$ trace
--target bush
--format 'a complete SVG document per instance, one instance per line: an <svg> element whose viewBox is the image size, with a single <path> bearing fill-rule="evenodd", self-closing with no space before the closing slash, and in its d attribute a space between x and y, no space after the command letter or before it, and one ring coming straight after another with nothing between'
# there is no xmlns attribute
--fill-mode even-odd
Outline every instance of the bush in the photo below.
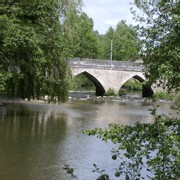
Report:
<svg viewBox="0 0 180 180"><path fill-rule="evenodd" d="M170 93L166 92L158 92L154 94L153 93L153 97L156 99L169 100L175 100L176 98L176 96Z"/></svg>
<svg viewBox="0 0 180 180"><path fill-rule="evenodd" d="M131 79L127 81L123 86L125 89L132 90L136 90L141 91L142 89L142 82L141 84L138 80L134 79Z"/></svg>
<svg viewBox="0 0 180 180"><path fill-rule="evenodd" d="M112 89L110 88L105 94L105 96L117 96L117 93L115 93L114 89Z"/></svg>
<svg viewBox="0 0 180 180"><path fill-rule="evenodd" d="M70 90L95 90L95 87L92 81L85 76L86 75L81 74L77 76L70 80L69 84L70 88Z"/></svg>

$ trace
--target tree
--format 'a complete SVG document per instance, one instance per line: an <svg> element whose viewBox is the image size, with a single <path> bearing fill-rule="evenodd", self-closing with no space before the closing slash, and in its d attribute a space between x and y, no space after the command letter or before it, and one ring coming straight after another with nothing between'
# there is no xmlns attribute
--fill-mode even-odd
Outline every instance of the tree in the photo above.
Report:
<svg viewBox="0 0 180 180"><path fill-rule="evenodd" d="M61 12L60 16L60 20L63 28L62 31L63 35L63 39L65 46L65 48L69 58L72 57L74 57L74 55L79 47L79 43L78 42L80 37L79 36L78 30L79 26L79 16L81 15L81 11L82 1L80 0L72 0L68 1L66 0L62 0L64 1L59 1L60 5Z"/></svg>
<svg viewBox="0 0 180 180"><path fill-rule="evenodd" d="M78 44L78 49L77 47L75 54L74 52L74 57L87 58L93 58L95 59L98 55L98 45L97 38L96 34L93 29L93 21L92 19L88 17L86 13L81 13L78 19L78 25L77 30L76 30L78 34L78 38L76 40L76 44Z"/></svg>
<svg viewBox="0 0 180 180"><path fill-rule="evenodd" d="M102 55L101 59L106 59L106 60L110 59L111 49L110 51L111 47L110 49L111 43L112 38L113 40L113 35L115 30L111 27L110 27L106 33L107 34L103 35L100 36L101 40L102 51ZM113 60L113 57L112 58Z"/></svg>
<svg viewBox="0 0 180 180"><path fill-rule="evenodd" d="M113 43L111 44L113 45L112 52L112 59L117 60L126 61L131 59L137 56L141 46L140 47L140 42L137 35L137 29L135 28L131 25L127 25L125 21L120 21L117 25L115 29L111 27L109 29L102 39L103 55L102 59L110 59L110 49L111 39Z"/></svg>
<svg viewBox="0 0 180 180"><path fill-rule="evenodd" d="M2 69L1 74L3 71L3 79L5 83L5 87L8 95L13 97L16 96L29 99L34 98L39 99L41 96L48 95L51 101L65 101L67 97L67 92L68 88L67 83L67 65L66 60L69 52L68 45L64 40L65 35L64 30L65 25L60 20L59 16L67 17L68 12L64 13L65 6L69 8L69 12L72 8L75 12L77 3L69 5L70 1L61 1L60 5L57 1L45 2L33 1L32 3L28 3L28 1L11 1L11 3L4 4L1 8L1 21L3 21L2 35L0 52ZM76 2L75 0L70 2Z"/></svg>
<svg viewBox="0 0 180 180"><path fill-rule="evenodd" d="M133 58L138 55L138 51L140 50L140 42L137 36L137 29L136 29L131 25L127 25L125 21L121 21L117 24L116 29L116 30L114 34L113 41L113 53L114 59L121 60L129 60L132 58Z"/></svg>
<svg viewBox="0 0 180 180"><path fill-rule="evenodd" d="M141 37L143 45L142 53L142 57L144 61L145 69L145 74L150 84L157 83L164 88L169 90L174 89L179 90L180 84L180 29L180 16L179 18L180 12L180 3L177 1L172 1L171 3L167 1L158 2L149 4L143 3L137 3L146 16L142 17L139 16L134 12L136 20L147 25L145 26L138 26L139 37Z"/></svg>
<svg viewBox="0 0 180 180"><path fill-rule="evenodd" d="M79 58L88 58L95 59L99 57L100 51L100 45L101 45L98 40L98 38L99 34L93 30L93 20L90 18L89 18L87 14L83 12L83 13L77 15L76 18L73 15L74 19L74 24L75 28L73 29L74 31L73 40L72 44L73 43L75 47L72 50L72 57ZM74 80L70 81L70 85L72 88L78 89L76 88L88 89L92 89L93 83L86 77L82 74L72 79Z"/></svg>

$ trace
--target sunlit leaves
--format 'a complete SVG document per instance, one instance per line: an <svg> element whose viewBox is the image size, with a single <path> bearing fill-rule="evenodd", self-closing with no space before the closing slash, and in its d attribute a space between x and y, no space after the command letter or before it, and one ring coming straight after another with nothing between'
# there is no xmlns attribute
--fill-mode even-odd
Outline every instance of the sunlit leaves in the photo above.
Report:
<svg viewBox="0 0 180 180"><path fill-rule="evenodd" d="M112 59L116 60L120 60L124 61L125 60L129 60L137 56L138 56L138 52L140 48L140 45L139 40L137 36L137 31L133 26L129 25L127 25L125 21L120 21L115 28L110 27L106 34L102 36L102 41L101 39L102 47L102 59L110 59L110 46L112 41Z"/></svg>
<svg viewBox="0 0 180 180"><path fill-rule="evenodd" d="M141 8L145 14L145 18L136 14L135 17L139 23L143 18L144 22L144 26L138 26L139 36L141 37L143 44L142 55L146 69L145 70L145 74L151 84L153 83L157 83L164 88L168 90L177 89L180 87L180 30L179 32L180 26L180 2L176 1L171 2L161 1L152 4L144 3L141 4Z"/></svg>
<svg viewBox="0 0 180 180"><path fill-rule="evenodd" d="M5 85L8 95L13 96L19 96L23 98L29 98L27 99L35 98L39 99L43 96L48 95L50 101L65 101L67 98L67 68L66 59L69 55L68 53L70 49L64 40L64 26L59 18L62 13L61 5L57 1L45 2L35 2L30 4L23 1L20 3L8 3L0 8L2 14L1 18L3 21L2 36L2 40L0 52L2 57L1 60L3 71L11 73L11 76L6 76ZM76 7L68 4L68 8L76 9ZM67 5L64 1L63 8ZM4 73L5 76L8 73Z"/></svg>
<svg viewBox="0 0 180 180"><path fill-rule="evenodd" d="M88 135L95 135L105 141L111 140L114 143L118 144L118 148L112 150L112 159L119 162L119 166L116 170L115 177L121 177L125 179L175 179L180 176L179 167L179 149L180 141L179 137L180 123L179 118L171 118L167 116L157 114L157 110L155 106L151 111L154 118L154 123L150 124L136 124L132 126L124 125L110 124L108 128L106 129L97 128L93 130L84 130L83 132ZM148 172L144 175L142 174L142 170Z"/></svg>
<svg viewBox="0 0 180 180"><path fill-rule="evenodd" d="M93 58L95 59L98 55L98 44L97 39L98 41L96 34L93 29L93 21L92 19L88 17L86 13L81 13L77 18L76 37L75 37L76 39L74 40L77 46L74 50L73 56L75 57L86 58Z"/></svg>

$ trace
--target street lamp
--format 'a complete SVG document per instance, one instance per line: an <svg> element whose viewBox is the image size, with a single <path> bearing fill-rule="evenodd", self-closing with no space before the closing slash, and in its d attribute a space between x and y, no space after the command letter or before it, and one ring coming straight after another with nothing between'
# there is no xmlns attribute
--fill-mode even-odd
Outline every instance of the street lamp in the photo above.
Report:
<svg viewBox="0 0 180 180"><path fill-rule="evenodd" d="M111 34L110 37L110 60L111 64L110 67L112 67L112 53L113 43L113 39Z"/></svg>

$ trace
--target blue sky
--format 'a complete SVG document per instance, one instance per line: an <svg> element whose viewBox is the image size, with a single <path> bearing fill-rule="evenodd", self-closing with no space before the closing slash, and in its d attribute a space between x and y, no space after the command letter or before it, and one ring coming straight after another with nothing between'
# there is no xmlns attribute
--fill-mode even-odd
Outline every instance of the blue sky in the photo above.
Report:
<svg viewBox="0 0 180 180"><path fill-rule="evenodd" d="M134 1L132 0L83 0L84 4L83 11L86 12L88 16L92 18L94 21L94 30L98 30L99 33L102 34L106 33L110 26L115 27L116 27L117 23L122 20L126 20L127 24L131 24L135 25L135 21L132 19L132 15L130 11L130 7L133 7L129 4Z"/></svg>

